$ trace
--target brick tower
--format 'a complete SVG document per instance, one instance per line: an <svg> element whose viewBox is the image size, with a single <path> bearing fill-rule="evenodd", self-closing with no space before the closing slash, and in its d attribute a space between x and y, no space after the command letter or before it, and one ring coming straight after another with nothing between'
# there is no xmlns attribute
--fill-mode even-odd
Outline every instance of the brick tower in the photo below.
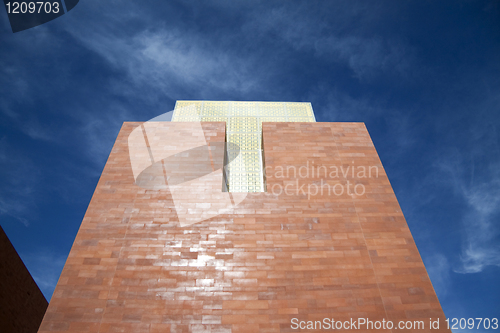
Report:
<svg viewBox="0 0 500 333"><path fill-rule="evenodd" d="M316 123L310 103L178 101L171 120L123 124L90 203L41 326L39 332L297 332L323 329L340 324L361 332L392 332L400 322L417 330L430 331L430 319L436 332L447 332L444 315L416 246L373 144L363 123Z"/></svg>
<svg viewBox="0 0 500 333"><path fill-rule="evenodd" d="M1 226L0 227L0 332L25 333L35 333L37 332L48 305L47 301L34 280Z"/></svg>

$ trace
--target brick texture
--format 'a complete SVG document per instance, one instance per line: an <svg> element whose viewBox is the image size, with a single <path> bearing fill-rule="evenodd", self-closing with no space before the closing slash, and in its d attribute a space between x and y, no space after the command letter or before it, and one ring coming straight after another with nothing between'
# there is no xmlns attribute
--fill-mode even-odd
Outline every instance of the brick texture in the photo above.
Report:
<svg viewBox="0 0 500 333"><path fill-rule="evenodd" d="M48 303L6 235L0 226L0 331L8 333L33 333L37 332L48 305Z"/></svg>
<svg viewBox="0 0 500 333"><path fill-rule="evenodd" d="M429 318L440 319L441 327L437 332L450 332L444 328L444 315L410 232L379 158L363 123L264 123L263 140L267 187L268 193L251 193L230 213L217 203L222 187L222 154L211 154L212 175L208 178L200 177L183 190L176 190L175 199L163 180L152 175L142 175L137 179L148 186L136 186L129 157L128 136L141 123L124 123L105 167L62 273L39 332L299 332L291 327L292 318L305 321L358 319L405 321L423 320L429 332ZM158 138L169 149L180 152L197 140L188 129L196 123L149 123L158 128ZM202 123L204 135L209 145L219 147L225 136L225 123ZM207 216L205 221L181 226L176 208L194 217ZM179 136L161 139L162 128ZM207 157L193 150L200 161ZM362 333L375 330L359 329ZM397 331L380 329L376 332Z"/></svg>

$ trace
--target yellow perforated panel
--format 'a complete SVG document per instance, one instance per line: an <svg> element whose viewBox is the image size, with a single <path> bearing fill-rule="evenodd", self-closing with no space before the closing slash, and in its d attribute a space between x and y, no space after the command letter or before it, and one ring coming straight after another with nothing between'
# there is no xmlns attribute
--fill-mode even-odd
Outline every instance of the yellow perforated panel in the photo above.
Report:
<svg viewBox="0 0 500 333"><path fill-rule="evenodd" d="M260 133L228 133L227 136L227 141L235 144L239 146L241 150L261 150L261 137Z"/></svg>
<svg viewBox="0 0 500 333"><path fill-rule="evenodd" d="M263 172L262 151L261 143L262 137L262 122L315 122L314 114L310 103L292 102L272 102L206 101L177 101L172 119L173 122L190 122L195 121L218 122L226 121L226 141L234 144L229 146L226 155L227 165L224 170L227 181L227 189L231 192L261 192L265 191Z"/></svg>

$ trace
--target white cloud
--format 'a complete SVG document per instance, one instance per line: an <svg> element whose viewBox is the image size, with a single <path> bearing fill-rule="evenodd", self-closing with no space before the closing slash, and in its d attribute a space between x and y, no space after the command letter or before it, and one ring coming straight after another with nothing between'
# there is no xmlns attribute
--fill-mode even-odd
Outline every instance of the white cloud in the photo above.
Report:
<svg viewBox="0 0 500 333"><path fill-rule="evenodd" d="M25 227L29 227L29 222L27 218L23 217L22 214L26 211L26 207L24 204L20 203L16 200L8 200L10 199L0 197L0 215L5 215L10 216L16 219L22 223Z"/></svg>
<svg viewBox="0 0 500 333"><path fill-rule="evenodd" d="M392 73L404 77L408 76L415 58L413 54L414 50L408 45L401 41L375 36L364 36L359 32L364 30L359 27L366 22L359 22L357 5L353 5L348 11L339 10L335 17L329 17L329 19L336 22L336 30L332 30L332 26L327 24L320 18L314 15L306 16L300 6L295 6L275 8L265 13L255 13L255 17L244 28L249 31L260 31L260 33L271 33L287 43L297 51L313 51L317 57L325 61L345 64L351 69L355 77L361 80L370 80L379 74L387 74ZM349 28L349 34L344 33Z"/></svg>
<svg viewBox="0 0 500 333"><path fill-rule="evenodd" d="M400 75L405 76L411 67L410 62L412 57L410 52L402 45L394 41L386 40L379 38L366 38L355 36L339 37L335 36L332 36L316 41L315 48L319 55L325 57L331 57L339 61L347 63L358 79L370 79L381 72L392 72Z"/></svg>
<svg viewBox="0 0 500 333"><path fill-rule="evenodd" d="M499 233L497 220L500 215L500 183L498 179L494 179L488 184L480 184L468 189L464 189L463 195L472 211L463 219L466 237L460 258L463 265L454 271L461 273L475 273L480 272L486 267L491 265L500 267L500 254Z"/></svg>
<svg viewBox="0 0 500 333"><path fill-rule="evenodd" d="M73 117L77 120L78 125L74 130L81 134L81 140L79 143L82 147L82 152L90 157L90 161L97 163L101 167L111 151L113 143L123 122L133 120L134 118L129 110L117 104L112 105L106 104L106 112L93 113L82 108L76 109ZM86 106L88 109L94 107L98 109L97 103L92 103ZM99 175L101 170L97 170Z"/></svg>
<svg viewBox="0 0 500 333"><path fill-rule="evenodd" d="M54 253L46 250L42 250L37 252L22 256L24 262L38 286L49 302L58 281L59 277L66 260L66 256L61 254Z"/></svg>
<svg viewBox="0 0 500 333"><path fill-rule="evenodd" d="M323 83L319 83L316 86L311 88L307 99L317 101L318 104L323 104L322 109L315 109L316 117L320 116L325 121L330 121L330 122L343 120L358 121L362 120L366 121L371 117L380 116L383 110L375 105L376 103L365 98L354 98L334 87L333 88ZM347 115L351 119L345 119Z"/></svg>
<svg viewBox="0 0 500 333"><path fill-rule="evenodd" d="M39 180L39 173L31 160L22 156L8 145L5 137L0 140L0 164L2 167L2 173L0 177L4 185L0 194L0 215L5 215L10 216L18 220L27 227L29 225L28 216L29 209L33 207L31 197L35 191Z"/></svg>
<svg viewBox="0 0 500 333"><path fill-rule="evenodd" d="M151 101L156 99L160 96L167 96L174 100L183 95L187 91L195 91L200 98L204 96L209 97L216 93L228 92L234 95L240 95L248 92L258 87L258 79L255 75L255 62L249 58L241 59L220 48L210 45L199 36L184 32L162 29L155 31L144 30L123 35L113 34L103 30L89 28L83 31L75 27L69 31L87 47L104 58L114 67L125 72L132 86L127 86L122 82L115 82L112 88L114 93L121 94Z"/></svg>
<svg viewBox="0 0 500 333"><path fill-rule="evenodd" d="M488 266L500 266L500 246L499 242L500 232L498 222L500 215L500 177L499 166L492 167L490 172L486 172L480 180L474 179L473 174L468 177L464 176L467 166L458 156L453 159L449 158L449 163L440 162L439 167L448 174L456 192L466 203L467 212L462 219L461 224L463 232L463 238L462 248L460 256L460 266L453 269L458 273L478 273Z"/></svg>
<svg viewBox="0 0 500 333"><path fill-rule="evenodd" d="M10 126L16 129L35 140L52 141L57 141L57 131L49 124L44 124L44 120L35 102L34 96L40 93L43 89L33 84L35 80L28 71L20 66L16 68L10 66L0 70L0 84L5 88L2 95L0 93L0 113L8 117L11 123ZM27 105L31 110L27 111ZM31 112L34 108L37 112Z"/></svg>
<svg viewBox="0 0 500 333"><path fill-rule="evenodd" d="M425 266L432 282L434 288L438 296L442 297L446 295L450 289L450 266L448 261L446 257L440 253L436 253L429 258L425 262Z"/></svg>

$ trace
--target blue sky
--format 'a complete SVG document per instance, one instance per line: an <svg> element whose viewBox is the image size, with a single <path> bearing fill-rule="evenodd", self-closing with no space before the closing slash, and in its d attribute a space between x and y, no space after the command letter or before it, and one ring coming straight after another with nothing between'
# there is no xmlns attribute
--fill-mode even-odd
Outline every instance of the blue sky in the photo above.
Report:
<svg viewBox="0 0 500 333"><path fill-rule="evenodd" d="M0 222L48 300L52 293L108 155L123 121L145 121L172 109L177 99L300 101L311 101L318 122L348 121L365 122L394 189L447 317L499 317L500 233L500 3L496 1L224 1L110 1L82 0L71 12L42 26L12 34L5 11L0 17Z"/></svg>

